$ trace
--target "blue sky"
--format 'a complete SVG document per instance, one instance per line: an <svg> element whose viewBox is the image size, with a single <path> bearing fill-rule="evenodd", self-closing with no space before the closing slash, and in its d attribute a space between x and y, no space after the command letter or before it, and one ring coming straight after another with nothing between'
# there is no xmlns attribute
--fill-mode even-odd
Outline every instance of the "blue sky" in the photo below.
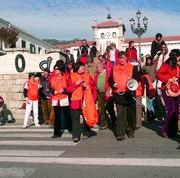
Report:
<svg viewBox="0 0 180 178"><path fill-rule="evenodd" d="M180 35L180 0L74 0L76 1L70 0L0 0L0 17L36 36L42 38L53 38L61 40L64 39L85 38L89 40L93 40L93 32L91 27L95 18L98 22L105 21L108 13L108 8L114 21L121 17L126 27L126 38L132 37L136 37L130 30L129 20L131 17L135 17L137 10L140 9L143 16L147 16L149 20L148 29L147 33L142 36L154 36L158 31L165 35Z"/></svg>

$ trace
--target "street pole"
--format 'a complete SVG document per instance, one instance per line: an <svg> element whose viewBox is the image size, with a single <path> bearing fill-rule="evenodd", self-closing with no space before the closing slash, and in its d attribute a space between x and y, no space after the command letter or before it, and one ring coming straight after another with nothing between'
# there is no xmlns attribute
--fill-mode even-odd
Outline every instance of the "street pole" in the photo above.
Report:
<svg viewBox="0 0 180 178"><path fill-rule="evenodd" d="M138 41L139 49L139 59L141 62L141 40L140 42L141 38L138 38L139 42Z"/></svg>
<svg viewBox="0 0 180 178"><path fill-rule="evenodd" d="M141 26L140 21L141 17L141 13L139 9L136 14L137 18L137 27L135 27L135 22L134 18L132 18L129 20L130 22L132 32L138 36L139 52L139 61L141 65L141 38L142 34L146 32L147 30L148 18L146 17L143 18L143 23L144 27Z"/></svg>

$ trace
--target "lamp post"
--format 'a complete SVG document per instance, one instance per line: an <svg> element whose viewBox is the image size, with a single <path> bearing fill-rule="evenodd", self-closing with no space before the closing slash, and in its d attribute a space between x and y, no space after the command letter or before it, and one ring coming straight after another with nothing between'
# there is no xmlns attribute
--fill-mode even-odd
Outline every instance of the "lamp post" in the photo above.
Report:
<svg viewBox="0 0 180 178"><path fill-rule="evenodd" d="M143 23L144 27L141 26L140 21L141 17L141 13L139 9L136 13L137 19L137 27L135 27L135 23L136 25L134 18L132 18L129 20L130 22L132 32L138 36L139 42L139 61L141 58L141 44L140 39L143 33L145 33L147 30L148 18L146 17L143 18Z"/></svg>

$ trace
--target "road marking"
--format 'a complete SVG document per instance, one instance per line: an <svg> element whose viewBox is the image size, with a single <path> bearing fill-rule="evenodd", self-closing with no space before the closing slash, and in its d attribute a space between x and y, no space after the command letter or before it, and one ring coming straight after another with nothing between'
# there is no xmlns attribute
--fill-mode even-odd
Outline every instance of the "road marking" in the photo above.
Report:
<svg viewBox="0 0 180 178"><path fill-rule="evenodd" d="M3 145L11 146L9 145L24 146L74 146L78 144L79 143L75 143L71 141L62 141L58 139L57 141L21 141L17 140L16 142L16 140L10 141L0 141L0 145L2 146Z"/></svg>
<svg viewBox="0 0 180 178"><path fill-rule="evenodd" d="M0 133L9 132L14 132L12 133L17 132L29 132L27 133L32 132L51 132L54 130L51 128L25 128L27 129L19 128L14 128L10 129L0 129ZM97 128L92 128L92 130L96 132L99 131ZM68 132L66 129L64 132Z"/></svg>
<svg viewBox="0 0 180 178"><path fill-rule="evenodd" d="M35 157L41 157L39 156L46 157L57 157L63 154L65 152L63 151L50 151L38 150L40 151L36 150L0 150L0 156L20 156Z"/></svg>
<svg viewBox="0 0 180 178"><path fill-rule="evenodd" d="M41 128L35 129L27 129L29 128L25 129L19 129L21 128L17 129L4 129L0 130L0 133L9 132L14 132L12 133L17 132L26 132L24 133L28 132L26 133L33 132L51 132L54 130L50 129L39 129Z"/></svg>
<svg viewBox="0 0 180 178"><path fill-rule="evenodd" d="M0 138L49 138L54 134L52 133L40 133L42 134L38 133L30 133L32 134L26 133L21 134L23 133L12 133L14 134L10 133L6 133L8 134L2 134L1 133ZM72 135L67 133L63 133L61 137L64 138L72 138Z"/></svg>
<svg viewBox="0 0 180 178"><path fill-rule="evenodd" d="M23 131L34 130L32 131L37 130L38 130L45 131L43 130L48 131L46 130L52 131L53 129L54 128L49 128L48 125L41 125L40 128L38 128L35 126L34 125L29 127L25 129L21 128L24 126L22 125L3 125L5 126L0 126L0 132L4 132L4 130L9 131L13 130L11 131L13 131L17 129L18 130L25 130ZM98 131L99 130L99 126L95 125L97 126L95 126L92 128L90 128L94 131ZM65 128L65 132L67 131Z"/></svg>
<svg viewBox="0 0 180 178"><path fill-rule="evenodd" d="M32 175L35 171L35 169L31 168L22 168L13 167L9 168L0 168L0 177L3 178L1 177L6 178L22 178L26 177L26 178Z"/></svg>
<svg viewBox="0 0 180 178"><path fill-rule="evenodd" d="M22 125L4 125L0 127L1 129L14 128L21 128L24 126ZM49 128L48 125L41 125L40 128ZM33 126L29 126L32 128L37 128L35 125L31 125Z"/></svg>
<svg viewBox="0 0 180 178"><path fill-rule="evenodd" d="M125 158L121 159L117 158L66 158L62 157L58 158L51 158L45 157L47 158L41 157L0 157L0 162L9 162L28 163L36 163L55 164L66 164L85 165L92 165L111 166L146 166L155 167L153 166L162 167L180 167L180 159L165 159L159 158L161 159L151 158L141 158L143 159L135 158Z"/></svg>

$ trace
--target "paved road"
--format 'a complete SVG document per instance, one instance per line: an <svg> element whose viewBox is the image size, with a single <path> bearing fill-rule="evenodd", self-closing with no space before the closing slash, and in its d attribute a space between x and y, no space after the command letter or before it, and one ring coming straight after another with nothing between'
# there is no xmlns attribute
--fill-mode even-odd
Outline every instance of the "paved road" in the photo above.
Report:
<svg viewBox="0 0 180 178"><path fill-rule="evenodd" d="M50 138L53 132L53 131L45 126L38 128L32 127L27 129L23 129L17 125L12 125L0 127L0 178L21 178L25 177L30 178L69 177L73 178L86 177L95 177L99 178L103 177L126 178L134 177L143 178L180 178L180 139L165 139L159 136L160 124L156 122L152 122L137 130L134 139L127 138L121 142L117 142L111 130L107 130L99 131L95 129L97 134L86 140L82 140L78 143L72 143L71 135L67 132L64 132L62 138L54 139Z"/></svg>

